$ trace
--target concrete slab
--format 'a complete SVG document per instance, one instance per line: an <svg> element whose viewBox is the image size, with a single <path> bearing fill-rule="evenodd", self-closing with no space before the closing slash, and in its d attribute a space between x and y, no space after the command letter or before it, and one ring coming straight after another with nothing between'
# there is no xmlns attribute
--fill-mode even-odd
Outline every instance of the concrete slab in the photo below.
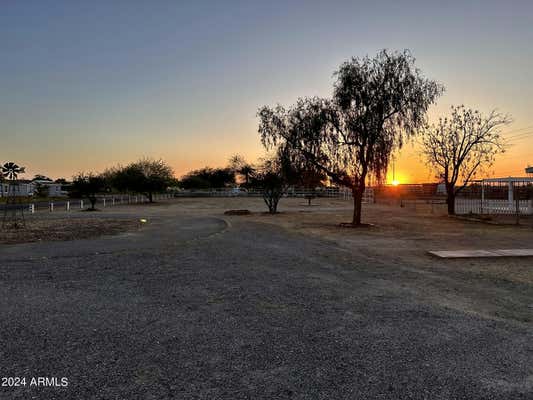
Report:
<svg viewBox="0 0 533 400"><path fill-rule="evenodd" d="M525 256L533 256L533 249L509 249L507 250L497 250L497 252L503 256L518 256L516 257Z"/></svg>
<svg viewBox="0 0 533 400"><path fill-rule="evenodd" d="M498 249L494 250L465 250L443 251L429 251L429 253L438 257L443 258L469 258L492 257L524 257L533 256L533 249Z"/></svg>

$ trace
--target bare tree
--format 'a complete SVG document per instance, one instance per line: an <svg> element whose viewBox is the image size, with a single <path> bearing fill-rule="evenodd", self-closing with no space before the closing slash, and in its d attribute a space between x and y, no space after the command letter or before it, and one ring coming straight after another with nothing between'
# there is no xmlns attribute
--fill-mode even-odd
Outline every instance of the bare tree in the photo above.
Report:
<svg viewBox="0 0 533 400"><path fill-rule="evenodd" d="M425 128L422 137L422 143L423 153L429 166L435 170L446 186L448 214L455 215L455 198L471 181L477 174L492 165L497 154L505 152L505 148L500 129L511 122L511 118L507 115L500 114L494 110L485 116L476 110L468 109L463 106L452 107L450 117L440 118L438 123Z"/></svg>
<svg viewBox="0 0 533 400"><path fill-rule="evenodd" d="M431 80L425 79L415 65L415 60L408 51L400 53L383 50L374 58L354 58L342 64L336 74L333 98L329 100L316 98L301 99L289 109L278 106L274 108L262 107L258 113L260 120L259 131L263 144L268 149L279 145L286 146L290 151L293 161L308 163L321 172L326 173L333 182L351 189L354 201L352 225L361 225L361 207L367 179L372 176L378 179L386 173L392 152L403 145L404 140L415 134L426 122L427 109L443 91L442 86Z"/></svg>

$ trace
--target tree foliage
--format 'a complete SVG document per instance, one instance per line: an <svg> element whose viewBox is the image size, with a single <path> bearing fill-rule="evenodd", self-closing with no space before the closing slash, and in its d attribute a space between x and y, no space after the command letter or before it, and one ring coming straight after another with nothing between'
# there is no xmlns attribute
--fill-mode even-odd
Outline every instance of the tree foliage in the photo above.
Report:
<svg viewBox="0 0 533 400"><path fill-rule="evenodd" d="M479 172L491 166L495 159L496 155L505 151L505 146L501 136L501 128L511 122L510 116L498 113L494 109L486 117L478 111L460 106L451 108L451 116L439 119L438 123L425 128L422 137L422 143L423 153L429 166L437 172L438 176L445 184L447 194L448 214L455 214L455 196L464 189Z"/></svg>
<svg viewBox="0 0 533 400"><path fill-rule="evenodd" d="M95 210L95 207L97 199L97 195L105 190L106 186L105 179L101 175L97 175L92 173L79 173L78 175L74 176L71 188L71 195L77 197L77 196L87 198L91 204L89 210Z"/></svg>
<svg viewBox="0 0 533 400"><path fill-rule="evenodd" d="M192 171L185 175L180 181L180 187L187 189L197 189L220 188L226 187L235 184L235 174L233 168L214 168L206 167L201 169Z"/></svg>
<svg viewBox="0 0 533 400"><path fill-rule="evenodd" d="M53 180L48 177L42 174L36 174L35 176L34 174L33 180L43 180L53 182L51 181Z"/></svg>
<svg viewBox="0 0 533 400"><path fill-rule="evenodd" d="M348 187L352 190L354 201L354 213L352 222L355 226L361 223L361 206L367 178L374 176L379 180L386 173L392 153L425 124L427 109L443 91L442 86L431 80L426 79L415 65L415 60L407 50L401 53L382 50L376 57L352 58L341 65L334 75L335 81L332 99L310 98L300 99L291 107L263 107L257 112L260 120L259 131L263 145L268 149L281 146L289 150L291 161L299 165L306 164L325 174L336 184Z"/></svg>
<svg viewBox="0 0 533 400"><path fill-rule="evenodd" d="M229 163L229 167L233 170L235 174L241 178L242 186L249 187L253 177L256 172L256 168L251 164L246 161L241 155L235 155L230 158Z"/></svg>
<svg viewBox="0 0 533 400"><path fill-rule="evenodd" d="M39 182L35 186L34 194L36 197L43 198L47 198L49 195L49 187L46 185Z"/></svg>
<svg viewBox="0 0 533 400"><path fill-rule="evenodd" d="M262 190L263 199L268 208L269 213L273 214L277 213L278 204L281 198L285 193L289 185L295 181L295 172L291 164L288 153L285 149L279 148L273 156L264 160L256 171L250 183L252 187Z"/></svg>
<svg viewBox="0 0 533 400"><path fill-rule="evenodd" d="M147 198L149 202L153 202L153 194L159 192L166 190L168 186L170 186L174 180L173 172L172 168L161 159L157 160L149 158L143 158L124 167L118 166L107 170L104 174L108 183L114 188L119 191L126 192L131 192L143 194Z"/></svg>

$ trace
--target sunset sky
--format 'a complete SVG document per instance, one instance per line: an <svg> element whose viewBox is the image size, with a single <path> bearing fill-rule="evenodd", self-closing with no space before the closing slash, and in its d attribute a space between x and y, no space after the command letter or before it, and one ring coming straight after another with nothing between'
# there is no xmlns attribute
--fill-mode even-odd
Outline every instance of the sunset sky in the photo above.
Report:
<svg viewBox="0 0 533 400"><path fill-rule="evenodd" d="M333 70L351 56L375 55L380 49L410 49L425 75L444 84L447 92L431 110L430 119L447 113L451 104L462 104L487 112L494 107L513 116L514 123L506 129L512 145L495 166L494 175L524 175L524 167L533 160L533 1L506 1L222 1L15 1L5 0L0 9L0 161L15 161L27 167L29 176L39 173L55 177L70 177L78 171L100 171L109 166L147 156L168 160L178 176L196 167L225 165L229 157L237 152L253 162L264 153L257 133L256 109L264 104L292 104L299 96L331 96ZM403 182L433 181L434 174L426 169L415 146L409 145L398 156L395 175Z"/></svg>

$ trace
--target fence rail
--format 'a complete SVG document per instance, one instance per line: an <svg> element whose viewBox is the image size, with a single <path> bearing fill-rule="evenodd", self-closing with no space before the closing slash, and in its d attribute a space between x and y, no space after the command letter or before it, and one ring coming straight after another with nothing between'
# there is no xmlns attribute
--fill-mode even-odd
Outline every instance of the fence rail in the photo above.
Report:
<svg viewBox="0 0 533 400"><path fill-rule="evenodd" d="M32 214L39 212L51 212L80 210L85 208L90 203L85 199L67 199L62 200L26 202L14 205L0 204L0 211L3 212L6 208L11 209L13 208L22 209ZM223 189L199 190L192 190L169 193L155 194L152 196L154 201L169 199L176 197L262 197L263 194L261 190L238 190L225 188ZM301 189L292 189L287 191L283 196L289 198L305 198L309 197L328 198L333 198L347 200L352 200L352 194L350 190L335 188L326 188L321 190ZM145 196L139 195L105 195L98 196L96 204L100 207L105 208L120 205L135 204L147 202ZM372 188L367 188L364 193L363 198L364 203L374 203L374 192Z"/></svg>
<svg viewBox="0 0 533 400"><path fill-rule="evenodd" d="M506 199L483 199L458 197L460 198L456 198L455 206L457 214L478 214L511 215L533 215L533 200L516 200L510 201Z"/></svg>
<svg viewBox="0 0 533 400"><path fill-rule="evenodd" d="M223 188L219 189L199 189L183 190L175 192L175 197L262 197L263 191L259 189L241 190L229 188ZM308 197L329 198L334 198L348 200L352 200L352 194L350 190L342 188L322 188L317 190L309 189L291 189L287 190L283 197L290 198L304 198ZM373 188L367 188L364 193L363 198L363 202L370 203L374 203L374 192Z"/></svg>
<svg viewBox="0 0 533 400"><path fill-rule="evenodd" d="M66 200L43 201L35 202L31 202L5 205L7 204L0 205L0 211L2 212L6 209L23 209L31 214L48 211L49 212L66 211L79 210L83 209L89 204L88 200L82 199L70 199ZM145 196L139 195L105 195L103 196L98 196L96 204L104 208L120 205L135 204L147 202ZM173 195L169 193L164 193L160 194L153 194L153 200L155 201L169 199L173 197Z"/></svg>

